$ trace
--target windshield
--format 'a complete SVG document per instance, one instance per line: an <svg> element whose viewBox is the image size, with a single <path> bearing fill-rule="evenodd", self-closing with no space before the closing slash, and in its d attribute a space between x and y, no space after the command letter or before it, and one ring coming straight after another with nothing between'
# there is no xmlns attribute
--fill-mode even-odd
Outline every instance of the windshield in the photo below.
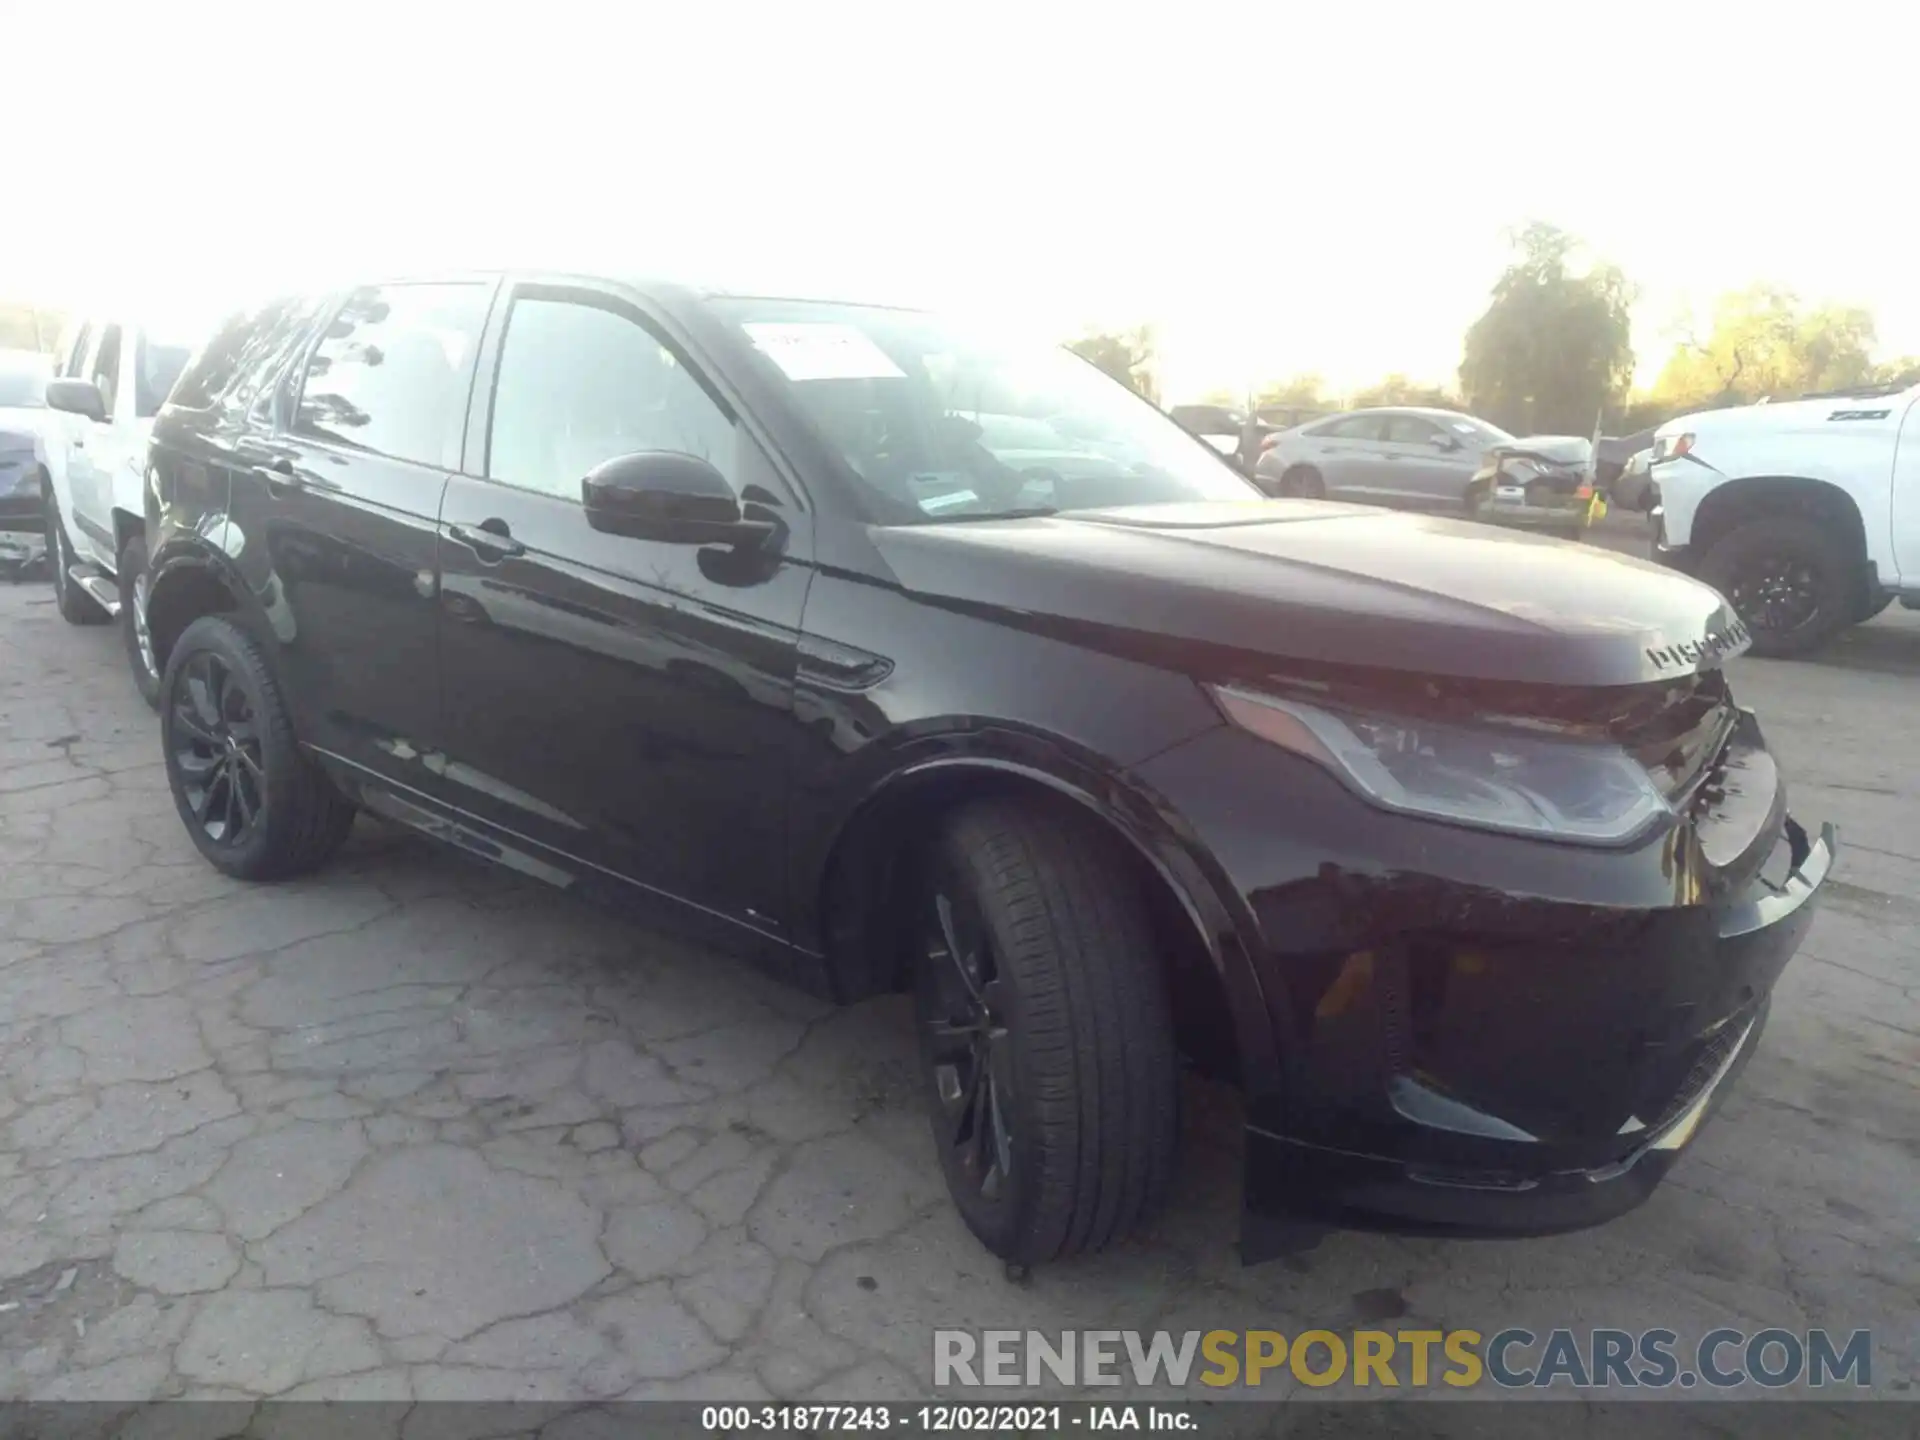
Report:
<svg viewBox="0 0 1920 1440"><path fill-rule="evenodd" d="M1460 436L1464 444L1470 447L1488 448L1514 443L1515 437L1496 426L1476 418L1461 416L1447 422L1450 429Z"/></svg>
<svg viewBox="0 0 1920 1440"><path fill-rule="evenodd" d="M50 373L49 358L33 352L0 353L0 408L43 408L46 383Z"/></svg>
<svg viewBox="0 0 1920 1440"><path fill-rule="evenodd" d="M714 301L793 396L804 415L865 485L883 518L899 524L1166 502L1257 499L1260 493L1158 410L1063 348L1013 343L933 314L840 304L728 298Z"/></svg>

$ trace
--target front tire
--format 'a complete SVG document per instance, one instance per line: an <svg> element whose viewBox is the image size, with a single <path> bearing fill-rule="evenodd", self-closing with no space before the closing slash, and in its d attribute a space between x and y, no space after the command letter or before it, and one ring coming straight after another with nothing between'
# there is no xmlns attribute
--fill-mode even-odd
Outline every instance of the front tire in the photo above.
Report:
<svg viewBox="0 0 1920 1440"><path fill-rule="evenodd" d="M257 881L290 878L318 868L340 848L352 825L355 809L296 744L290 716L269 660L259 642L223 616L207 616L192 623L172 647L161 684L161 736L169 783L179 814L197 848L213 866L234 878Z"/></svg>
<svg viewBox="0 0 1920 1440"><path fill-rule="evenodd" d="M121 624L122 636L136 688L149 707L157 709L159 704L160 678L146 615L149 582L147 550L143 538L136 536L129 539L120 552L117 563L121 602Z"/></svg>
<svg viewBox="0 0 1920 1440"><path fill-rule="evenodd" d="M1700 576L1726 595L1753 635L1752 654L1784 659L1813 652L1853 620L1859 573L1843 543L1816 519L1791 514L1759 518L1737 527L1713 543L1701 561Z"/></svg>
<svg viewBox="0 0 1920 1440"><path fill-rule="evenodd" d="M48 564L59 613L68 623L78 625L105 624L111 617L90 595L72 580L69 571L76 558L62 519L50 480L43 484L44 521Z"/></svg>
<svg viewBox="0 0 1920 1440"><path fill-rule="evenodd" d="M969 1229L996 1255L1022 1266L1102 1248L1160 1206L1169 1185L1177 1132L1176 1060L1171 1021L1140 884L1110 835L1072 813L1029 802L986 799L955 813L932 846L919 887L916 1013L936 1144L952 1197Z"/></svg>

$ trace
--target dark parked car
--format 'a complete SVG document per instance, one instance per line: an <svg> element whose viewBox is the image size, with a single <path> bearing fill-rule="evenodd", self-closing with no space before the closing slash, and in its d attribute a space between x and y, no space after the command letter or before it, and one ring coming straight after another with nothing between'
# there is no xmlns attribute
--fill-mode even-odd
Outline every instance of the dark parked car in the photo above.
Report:
<svg viewBox="0 0 1920 1440"><path fill-rule="evenodd" d="M164 665L161 737L174 801L194 844L226 874L270 880L322 864L363 808L568 889L646 906L837 1000L912 989L938 1152L961 1215L992 1251L1025 1264L1109 1243L1164 1197L1175 1157L1178 1056L1235 1081L1246 1094L1248 1258L1300 1240L1295 1218L1486 1232L1542 1232L1599 1222L1647 1196L1757 1043L1775 980L1804 935L1833 847L1788 820L1777 767L1721 668L1747 637L1717 593L1677 573L1537 537L1362 507L1266 499L1149 405L1064 351L999 348L932 314L548 274L389 283L272 305L230 324L179 382L152 447L150 636ZM1026 427L982 424L955 397L999 392L1099 451L1102 464L1051 467L1045 506L994 438L1031 457Z"/></svg>

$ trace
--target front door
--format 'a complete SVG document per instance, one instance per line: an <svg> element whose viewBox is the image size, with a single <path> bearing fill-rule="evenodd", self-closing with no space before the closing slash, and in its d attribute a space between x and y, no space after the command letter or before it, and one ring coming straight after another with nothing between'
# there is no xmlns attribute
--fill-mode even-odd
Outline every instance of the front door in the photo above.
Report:
<svg viewBox="0 0 1920 1440"><path fill-rule="evenodd" d="M118 562L111 513L113 467L124 460L127 413L119 395L125 332L117 323L103 326L92 348L85 376L93 382L101 397L106 418L96 421L77 416L68 463L68 477L72 506L69 535L78 553L110 568Z"/></svg>
<svg viewBox="0 0 1920 1440"><path fill-rule="evenodd" d="M1478 458L1467 453L1450 432L1427 417L1405 413L1390 415L1381 449L1386 462L1385 473L1393 495L1404 502L1435 507L1464 507L1467 486Z"/></svg>
<svg viewBox="0 0 1920 1440"><path fill-rule="evenodd" d="M520 836L742 925L778 935L785 915L784 830L798 628L810 573L807 517L732 408L646 314L616 296L592 290L522 286L489 333L488 354L499 353L485 438L484 478L454 477L441 507L441 655L448 779L452 802ZM666 543L608 534L590 527L582 504L581 479L604 459L658 449L707 458L740 494L781 519L780 539L760 551Z"/></svg>
<svg viewBox="0 0 1920 1440"><path fill-rule="evenodd" d="M1907 400L1907 407L1897 440L1892 479L1891 520L1894 556L1898 571L1898 583L1909 592L1920 592L1920 398ZM1868 516L1867 525L1871 535L1873 522Z"/></svg>
<svg viewBox="0 0 1920 1440"><path fill-rule="evenodd" d="M277 644L280 670L302 739L356 766L420 789L433 789L418 759L432 748L438 709L435 525L442 491L460 456L476 353L494 287L488 283L446 282L364 286L323 317L324 328L290 380L286 424L276 423L270 403L252 403L233 456L230 510L225 545L261 603Z"/></svg>

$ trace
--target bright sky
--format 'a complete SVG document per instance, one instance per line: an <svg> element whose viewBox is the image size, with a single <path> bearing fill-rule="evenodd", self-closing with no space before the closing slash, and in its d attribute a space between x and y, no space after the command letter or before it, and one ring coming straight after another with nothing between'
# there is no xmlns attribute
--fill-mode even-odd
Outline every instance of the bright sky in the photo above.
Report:
<svg viewBox="0 0 1920 1440"><path fill-rule="evenodd" d="M1711 0L1596 5L1392 3L1306 15L1278 4L891 3L635 4L510 0L471 6L344 0L105 7L0 0L13 135L1 172L18 211L0 243L0 295L72 304L127 296L146 307L207 307L288 281L375 269L518 260L718 278L991 310L1060 337L1090 325L1157 325L1168 399L1314 369L1345 388L1397 371L1444 381L1505 257L1505 231L1532 217L1563 225L1641 284L1635 346L1650 373L1684 310L1759 279L1874 308L1884 353L1920 353L1920 266L1914 261L1920 168L1910 97L1920 6L1789 13ZM39 143L26 143L19 118L44 117Z"/></svg>

